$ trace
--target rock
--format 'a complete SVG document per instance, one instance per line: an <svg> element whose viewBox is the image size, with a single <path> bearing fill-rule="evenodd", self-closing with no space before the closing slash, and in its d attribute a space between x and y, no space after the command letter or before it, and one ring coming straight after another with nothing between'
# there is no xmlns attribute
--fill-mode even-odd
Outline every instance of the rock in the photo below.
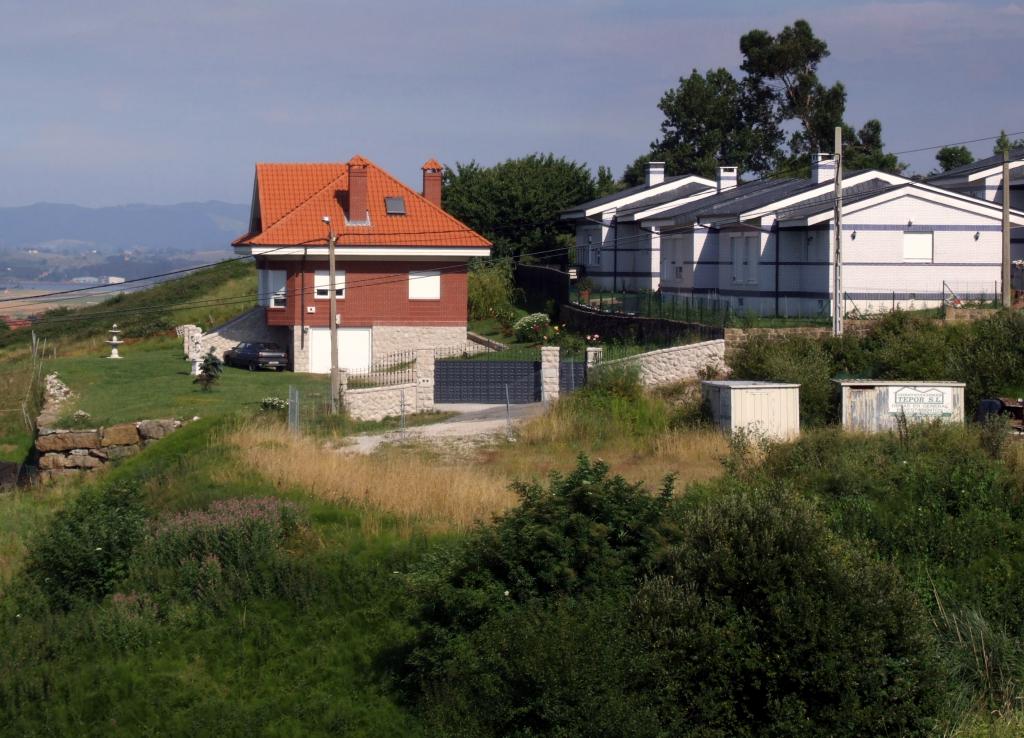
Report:
<svg viewBox="0 0 1024 738"><path fill-rule="evenodd" d="M108 454L104 450L96 449L91 449L88 453L89 455L102 461L108 460Z"/></svg>
<svg viewBox="0 0 1024 738"><path fill-rule="evenodd" d="M170 419L142 420L138 425L138 431L141 437L145 440L154 440L161 439L175 430L177 426L177 421Z"/></svg>
<svg viewBox="0 0 1024 738"><path fill-rule="evenodd" d="M74 431L58 432L37 437L36 448L41 452L63 451L80 448L86 449L99 447L99 433L93 429L88 431Z"/></svg>
<svg viewBox="0 0 1024 738"><path fill-rule="evenodd" d="M103 447L129 445L137 444L140 440L139 431L134 423L124 423L104 428L100 430L100 445Z"/></svg>
<svg viewBox="0 0 1024 738"><path fill-rule="evenodd" d="M72 449L69 453L73 456L86 456L90 453L89 449Z"/></svg>
<svg viewBox="0 0 1024 738"><path fill-rule="evenodd" d="M38 465L40 469L59 469L65 467L65 458L62 454L56 453L49 453L39 457Z"/></svg>
<svg viewBox="0 0 1024 738"><path fill-rule="evenodd" d="M101 460L88 455L84 456L71 456L65 457L65 468L90 469L100 467L103 463Z"/></svg>
<svg viewBox="0 0 1024 738"><path fill-rule="evenodd" d="M111 446L104 449L104 450L110 460L119 459L135 455L140 451L140 447L137 445L126 445L124 446Z"/></svg>

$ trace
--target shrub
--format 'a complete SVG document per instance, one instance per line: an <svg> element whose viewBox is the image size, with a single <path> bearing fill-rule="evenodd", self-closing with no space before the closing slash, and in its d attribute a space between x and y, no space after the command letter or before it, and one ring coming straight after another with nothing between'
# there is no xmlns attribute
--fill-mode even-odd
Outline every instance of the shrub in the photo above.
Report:
<svg viewBox="0 0 1024 738"><path fill-rule="evenodd" d="M523 342L538 341L542 339L545 332L551 324L550 317L545 313L534 313L524 316L516 321L513 327L514 335L517 341Z"/></svg>
<svg viewBox="0 0 1024 738"><path fill-rule="evenodd" d="M269 396L263 398L260 402L260 410L266 412L282 412L287 411L289 404L287 400L273 396Z"/></svg>
<svg viewBox="0 0 1024 738"><path fill-rule="evenodd" d="M609 475L607 465L581 457L575 470L565 476L554 475L547 490L538 484L516 483L514 488L521 498L520 506L496 520L493 525L479 530L460 548L443 557L430 558L414 579L418 602L419 639L411 659L421 687L446 671L445 663L458 654L462 637L498 613L537 598L585 595L631 584L659 541L658 526L673 491L669 480L658 497L650 495L643 487Z"/></svg>
<svg viewBox="0 0 1024 738"><path fill-rule="evenodd" d="M218 380L222 372L222 362L215 354L211 347L203 358L199 368L199 374L194 378L193 383L198 383L203 391L209 391Z"/></svg>
<svg viewBox="0 0 1024 738"><path fill-rule="evenodd" d="M800 419L803 426L823 425L834 416L834 411L832 378L835 373L835 366L825 346L821 341L798 335L793 335L776 339L760 336L753 336L741 346L729 360L733 378L796 383L800 383Z"/></svg>
<svg viewBox="0 0 1024 738"><path fill-rule="evenodd" d="M587 384L582 388L559 399L553 411L558 418L568 420L567 424L580 440L598 446L607 441L628 436L632 438L652 438L669 429L670 411L668 403L658 396L645 392L640 382L639 370L636 364L625 363L599 365L591 371Z"/></svg>
<svg viewBox="0 0 1024 738"><path fill-rule="evenodd" d="M797 496L771 493L733 493L696 507L673 503L670 482L658 496L608 475L605 466L582 459L576 471L544 488L520 487L523 505L476 534L466 546L431 560L412 580L418 597L417 638L406 661L420 706L440 734L475 736L533 735L584 736L927 735L933 726L940 699L934 642L921 604L902 586L895 571L828 532L824 518Z"/></svg>
<svg viewBox="0 0 1024 738"><path fill-rule="evenodd" d="M234 499L214 501L206 511L190 511L161 518L154 523L134 571L134 580L146 591L165 593L180 599L195 599L216 608L221 607L231 598L269 592L282 565L281 545L298 527L297 512L292 504L272 498Z"/></svg>
<svg viewBox="0 0 1024 738"><path fill-rule="evenodd" d="M468 274L468 303L470 319L478 320L503 315L514 310L513 306L520 297L520 292L514 285L512 264L507 261L488 262L471 262Z"/></svg>
<svg viewBox="0 0 1024 738"><path fill-rule="evenodd" d="M145 534L145 513L141 495L134 486L112 486L85 489L66 509L58 513L46 528L30 543L26 571L57 606L66 608L79 599L97 600L109 593L128 572L129 559Z"/></svg>
<svg viewBox="0 0 1024 738"><path fill-rule="evenodd" d="M940 705L938 664L927 618L919 602L901 584L896 571L830 534L824 518L802 499L786 494L746 492L725 495L689 511L680 523L686 535L660 555L657 575L641 584L631 619L655 664L652 699L664 710L663 735L819 735L823 736L930 735Z"/></svg>

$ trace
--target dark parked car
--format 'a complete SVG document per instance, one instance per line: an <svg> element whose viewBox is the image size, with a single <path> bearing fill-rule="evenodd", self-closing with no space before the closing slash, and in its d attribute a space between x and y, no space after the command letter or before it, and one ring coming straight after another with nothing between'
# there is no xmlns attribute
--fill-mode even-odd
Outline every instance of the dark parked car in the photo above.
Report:
<svg viewBox="0 0 1024 738"><path fill-rule="evenodd" d="M270 343L241 343L224 353L224 362L231 366L248 368L251 372L262 368L280 371L288 367L288 353L276 344Z"/></svg>

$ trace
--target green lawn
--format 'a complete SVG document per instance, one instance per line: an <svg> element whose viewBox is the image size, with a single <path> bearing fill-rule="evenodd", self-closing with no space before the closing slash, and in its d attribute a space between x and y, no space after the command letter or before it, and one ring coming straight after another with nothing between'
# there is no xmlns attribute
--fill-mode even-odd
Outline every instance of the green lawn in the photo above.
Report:
<svg viewBox="0 0 1024 738"><path fill-rule="evenodd" d="M205 392L193 383L188 362L183 359L180 341L163 337L124 347L121 361L98 357L80 357L60 358L48 362L47 371L55 371L77 396L76 400L68 404L65 416L76 410L86 411L90 417L77 425L92 427L151 418L174 418L208 417L246 409L256 409L261 399L270 395L287 399L289 385L296 386L300 392L328 393L329 382L326 376L265 371L253 372L226 366L219 380L210 391Z"/></svg>

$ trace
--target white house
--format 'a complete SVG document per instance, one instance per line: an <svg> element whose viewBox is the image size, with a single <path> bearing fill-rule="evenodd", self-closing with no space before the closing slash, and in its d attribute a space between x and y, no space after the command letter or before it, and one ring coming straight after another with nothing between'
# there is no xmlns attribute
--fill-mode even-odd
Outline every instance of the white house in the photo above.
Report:
<svg viewBox="0 0 1024 738"><path fill-rule="evenodd" d="M646 165L644 184L584 203L563 212L560 219L575 224L576 264L580 275L590 278L598 289L625 291L655 288L660 274L660 256L657 232L642 228L638 216L652 214L709 196L717 191L716 182L693 175L665 178L663 162L652 162Z"/></svg>
<svg viewBox="0 0 1024 738"><path fill-rule="evenodd" d="M648 239L638 239L639 248L649 248L648 258L660 265L659 273L633 282L634 288L660 289L663 294L712 295L728 301L737 311L786 316L830 314L832 300L834 161L820 154L810 179L766 179L731 187L723 187L688 202L631 215ZM995 202L891 174L869 170L844 175L843 298L847 311L876 312L898 306L906 309L938 305L949 288L968 299L999 295L1001 267L1001 206ZM1012 226L1024 226L1024 213L1011 211ZM620 208L615 217L624 221L628 217Z"/></svg>

